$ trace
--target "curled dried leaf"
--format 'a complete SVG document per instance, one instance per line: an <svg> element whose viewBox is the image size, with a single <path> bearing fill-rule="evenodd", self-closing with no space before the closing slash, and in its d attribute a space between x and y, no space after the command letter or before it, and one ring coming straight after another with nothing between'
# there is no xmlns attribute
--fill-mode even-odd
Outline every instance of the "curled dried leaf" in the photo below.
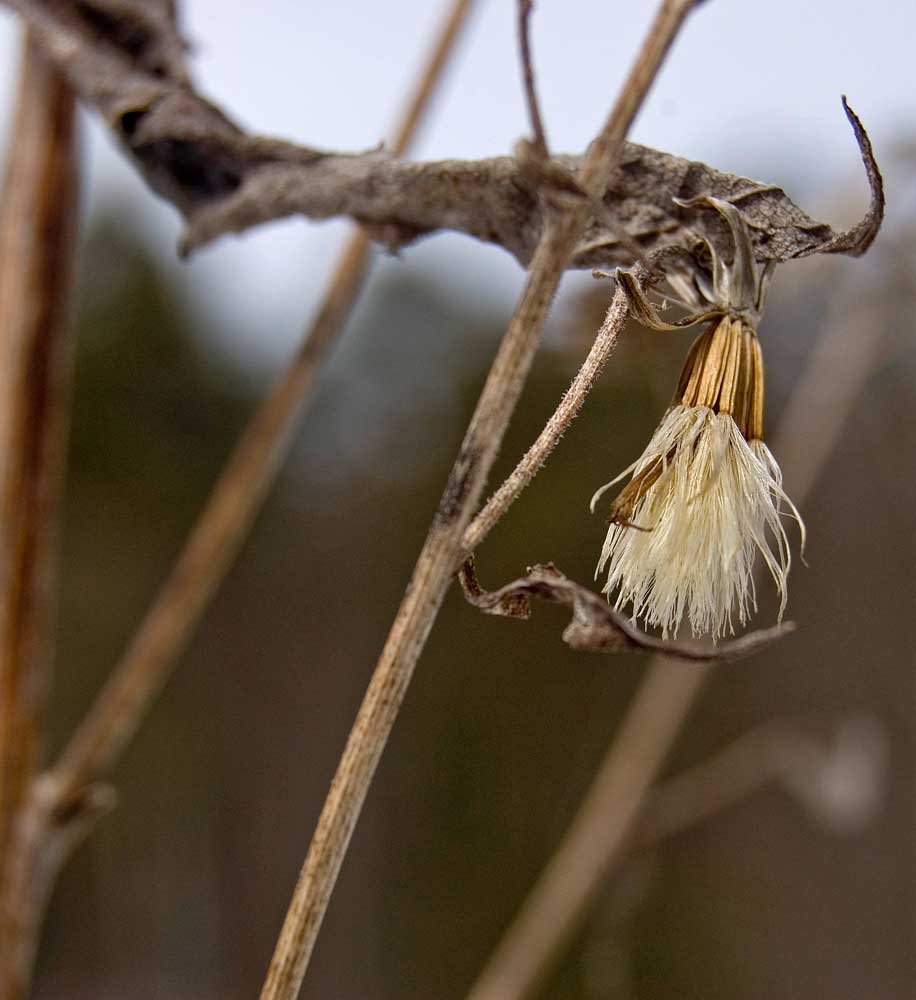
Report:
<svg viewBox="0 0 916 1000"><path fill-rule="evenodd" d="M53 5L35 0L4 0L27 20L36 38L82 99L97 109L116 134L151 187L178 208L188 222L183 248L190 251L219 237L283 217L301 215L316 220L348 215L393 249L445 228L503 246L526 266L539 239L545 217L544 191L577 198L576 174L582 162L577 156L533 157L525 146L521 162L514 157L409 164L379 150L355 154L335 153L245 134L231 119L193 89L184 59L185 52L165 0L147 4L132 0L61 0ZM738 207L749 226L756 260L777 262L821 252L860 255L872 241L883 218L884 198L880 174L864 127L843 102L860 148L871 188L871 205L863 221L844 234L808 216L778 187L715 170L711 166L626 142L607 189L569 266L590 268L626 265L664 245L688 244L695 237L696 213L674 201L711 196ZM726 225L706 218L702 235L713 245L729 247Z"/></svg>
<svg viewBox="0 0 916 1000"><path fill-rule="evenodd" d="M642 631L590 589L568 578L552 564L531 566L526 575L494 591L482 590L477 579L473 559L468 559L461 569L459 576L466 599L486 614L523 619L530 617L532 598L564 605L572 611L572 618L561 637L572 648L579 651L602 652L646 651L695 662L730 660L748 656L795 629L791 623L749 633L737 639L715 645L663 640Z"/></svg>
<svg viewBox="0 0 916 1000"><path fill-rule="evenodd" d="M846 231L838 234L819 250L825 253L839 253L857 256L864 254L876 237L883 221L885 209L885 197L883 179L877 164L870 139L861 121L849 105L846 96L842 95L842 103L846 116L852 127L866 172L871 194L870 204L865 216L857 225Z"/></svg>

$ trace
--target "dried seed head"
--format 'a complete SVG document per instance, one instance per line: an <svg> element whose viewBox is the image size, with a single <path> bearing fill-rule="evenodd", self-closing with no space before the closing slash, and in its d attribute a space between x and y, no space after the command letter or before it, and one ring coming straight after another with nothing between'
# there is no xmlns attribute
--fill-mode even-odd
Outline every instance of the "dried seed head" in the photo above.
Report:
<svg viewBox="0 0 916 1000"><path fill-rule="evenodd" d="M783 489L779 468L763 441L748 442L730 414L702 406L675 405L669 410L640 459L622 475L632 472L632 480L617 498L596 574L608 573L603 591L610 597L616 592L616 609L632 604L633 616L661 629L665 638L676 632L682 620L688 619L694 634L709 633L714 639L734 630L734 616L742 626L757 607L751 568L759 550L776 584L780 599L780 618L787 602L787 578L791 563L789 544L781 516L784 509L799 517ZM591 509L612 484L606 485L593 496Z"/></svg>
<svg viewBox="0 0 916 1000"><path fill-rule="evenodd" d="M749 440L763 438L764 378L762 352L754 329L744 320L725 315L697 338L691 347L683 368L674 402L687 406L707 407L718 413L728 414L734 419L744 437Z"/></svg>
<svg viewBox="0 0 916 1000"><path fill-rule="evenodd" d="M804 524L783 489L780 468L763 441L764 375L762 355L755 327L765 294L768 272L758 273L741 215L731 205L706 198L727 220L736 243L733 261L727 267L712 248L713 285L680 274L669 277L669 283L702 312L672 325L662 320L631 274L621 273L636 315L648 325L661 330L705 321L710 324L689 349L673 403L640 459L600 490L592 498L592 511L602 494L626 475L632 476L612 505L609 529L595 576L608 572L603 590L618 608L632 604L633 616L671 636L686 618L695 634L708 633L715 639L734 630L734 616L743 625L757 605L752 572L756 552L760 552L774 580L780 599L780 619L786 606L791 554L781 515L788 514L798 521L804 545Z"/></svg>

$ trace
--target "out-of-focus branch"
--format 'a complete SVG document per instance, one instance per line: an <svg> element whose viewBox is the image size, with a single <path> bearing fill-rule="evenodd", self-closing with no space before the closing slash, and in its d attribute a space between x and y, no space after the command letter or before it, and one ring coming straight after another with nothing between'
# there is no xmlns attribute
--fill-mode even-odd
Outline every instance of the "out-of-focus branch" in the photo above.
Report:
<svg viewBox="0 0 916 1000"><path fill-rule="evenodd" d="M343 327L364 284L369 244L359 232L351 238L337 264L324 301L309 332L288 369L276 381L248 425L216 483L175 564L131 642L49 774L61 803L80 793L82 787L107 771L131 737L169 676L177 658L237 554L285 456L300 410L324 355Z"/></svg>
<svg viewBox="0 0 916 1000"><path fill-rule="evenodd" d="M365 281L371 244L360 231L351 237L341 256L318 314L289 368L280 376L252 419L217 482L174 567L130 645L47 778L61 803L79 792L82 787L105 773L131 736L168 676L177 656L223 578L254 519L284 457L299 414L322 360L345 326ZM393 140L394 149L402 154L412 140L473 0L454 1L410 98Z"/></svg>
<svg viewBox="0 0 916 1000"><path fill-rule="evenodd" d="M711 663L690 666L660 657L653 660L619 728L610 749L565 835L468 995L469 1000L520 1000L531 995L561 948L567 943L611 864L631 833L644 797L712 669Z"/></svg>
<svg viewBox="0 0 916 1000"><path fill-rule="evenodd" d="M184 246L190 250L229 232L238 232L269 220L300 214L316 220L346 214L362 224L372 237L395 248L441 228L457 231L503 246L527 266L543 233L546 214L536 186L528 181L514 158L405 164L382 150L357 155L329 152L247 134L193 88L185 63L185 50L164 4L143 0L64 0L52 4L38 0L5 0L32 25L40 42L83 100L97 108L152 188L175 205L189 223ZM863 129L851 116L872 186L872 206L862 224L842 235L805 215L779 188L716 171L711 167L633 144L624 144L617 167L590 196L603 202L603 211L589 218L565 266L604 267L633 262L631 250L620 244L617 234L628 233L648 252L663 243L685 242L696 220L673 204L673 199L709 195L739 203L750 225L759 259L783 260L822 251L860 253L868 246L880 223L884 205L879 176ZM561 163L578 174L582 159L565 157ZM719 229L705 234L715 241Z"/></svg>
<svg viewBox="0 0 916 1000"><path fill-rule="evenodd" d="M875 367L883 334L889 322L887 301L860 288L858 295L850 291L837 297L825 322L823 335L816 342L807 365L787 402L772 445L783 467L790 473L793 493L800 500L809 495L842 434L853 405Z"/></svg>
<svg viewBox="0 0 916 1000"><path fill-rule="evenodd" d="M832 740L825 746L798 728L779 721L767 722L753 729L716 754L658 785L650 794L636 830L633 847L644 848L693 827L774 782L796 799L813 819L838 832L857 831L873 817L879 805L885 782L888 738L876 719L865 716L852 716L839 721Z"/></svg>
<svg viewBox="0 0 916 1000"><path fill-rule="evenodd" d="M478 401L428 535L352 729L315 831L275 950L261 996L262 1000L293 1000L297 996L343 859L378 763L419 658L447 590L462 560L462 537L481 493L518 399L539 342L541 328L567 262L587 222L587 203L579 201L563 212L555 209L538 244L519 300ZM663 0L621 93L599 135L593 140L577 181L589 198L605 190L626 134L668 50L696 0Z"/></svg>
<svg viewBox="0 0 916 1000"><path fill-rule="evenodd" d="M73 258L78 187L73 94L28 33L23 44L18 101L0 207L0 997L23 996L31 969L33 900L11 892L11 871L21 847L21 827L25 802L40 759L43 710L48 679L54 599L57 511L62 479L71 354L67 328L67 309Z"/></svg>
<svg viewBox="0 0 916 1000"><path fill-rule="evenodd" d="M689 669L660 657L654 660L564 837L469 992L469 1000L519 1000L530 995L586 913L596 892L628 847L654 781L711 672L712 664L701 664ZM781 455L793 495L802 507L826 462L840 430L868 376L884 330L880 313L871 300L853 293L837 298L821 337L787 407L773 446L776 454ZM825 378L818 367L829 360L830 374ZM800 450L791 450L792 441L799 442Z"/></svg>
<svg viewBox="0 0 916 1000"><path fill-rule="evenodd" d="M178 561L128 649L55 765L32 782L18 818L13 845L4 871L3 916L0 965L1 1000L20 1000L28 983L44 902L60 868L76 845L115 801L112 790L95 780L106 772L135 730L166 679L179 652L225 574L275 476L305 398L321 362L347 320L364 283L371 248L368 238L361 232L352 236L340 259L324 301L301 348L256 413L216 485ZM473 0L455 0L408 102L393 140L393 149L402 154L415 133ZM30 218L54 233L47 215L37 211ZM38 291L22 300L27 303L45 302ZM33 104L40 99L41 88L28 91ZM30 253L43 245L36 239L24 249ZM147 13L157 23L156 7L152 3ZM56 135L62 142L67 133L61 125ZM30 148L17 137L17 150ZM36 178L45 176L32 165Z"/></svg>

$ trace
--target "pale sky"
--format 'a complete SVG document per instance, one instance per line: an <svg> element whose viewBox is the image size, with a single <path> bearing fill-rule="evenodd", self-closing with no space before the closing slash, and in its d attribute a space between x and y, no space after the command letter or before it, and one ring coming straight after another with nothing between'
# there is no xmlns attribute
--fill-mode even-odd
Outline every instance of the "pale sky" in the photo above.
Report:
<svg viewBox="0 0 916 1000"><path fill-rule="evenodd" d="M817 200L841 183L861 182L862 198L844 222L867 200L855 145L839 103L844 92L870 131L879 158L908 131L916 134L916 4L911 0L767 0L707 0L689 20L635 125L631 139L785 186L814 215L825 206ZM193 66L200 89L247 128L327 148L346 150L371 147L385 135L445 3L414 0L314 3L274 0L245 4L214 0L183 0L184 26L196 49ZM99 126L86 117L90 176L87 212L113 199L144 218L155 234L157 246L199 307L214 313L230 344L265 346L269 357L286 352L298 336L347 227L341 222L317 225L294 219L223 240L183 265L173 259L181 225L176 212L147 192ZM554 150L581 151L604 118L656 4L607 0L539 0L535 9L533 44L547 131ZM506 153L525 129L514 34L516 0L480 0L415 153L418 157L474 157ZM407 267L438 275L448 288L490 298L510 309L522 275L509 255L461 237L445 236L421 243L399 262L383 261L380 268ZM0 12L0 128L6 133L15 71L18 30L13 16Z"/></svg>

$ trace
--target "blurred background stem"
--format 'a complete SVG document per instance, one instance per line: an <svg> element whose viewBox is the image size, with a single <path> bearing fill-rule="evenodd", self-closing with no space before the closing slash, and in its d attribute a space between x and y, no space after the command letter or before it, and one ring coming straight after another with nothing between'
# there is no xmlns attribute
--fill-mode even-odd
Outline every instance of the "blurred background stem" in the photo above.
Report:
<svg viewBox="0 0 916 1000"><path fill-rule="evenodd" d="M63 802L110 768L167 680L176 659L228 571L255 518L287 452L297 421L323 361L347 324L367 278L372 244L362 231L356 231L345 245L311 326L287 369L279 376L247 426L232 455L226 463L173 568L128 647L52 770L56 796ZM394 155L403 155L414 136L473 0L455 0L408 101L391 146Z"/></svg>
<svg viewBox="0 0 916 1000"><path fill-rule="evenodd" d="M712 674L712 664L692 665L654 657L567 831L468 994L469 1000L522 1000L536 994L550 968L581 922L610 872L621 861L652 788L695 703L705 689ZM788 401L774 444L774 453L782 458L793 498L803 509L874 366L886 324L874 302L844 295L835 300L830 319Z"/></svg>
<svg viewBox="0 0 916 1000"><path fill-rule="evenodd" d="M107 771L138 726L240 547L287 451L295 423L322 361L345 326L367 276L371 245L365 234L356 231L344 248L325 297L299 351L263 401L223 471L178 560L129 647L53 768L38 777L47 626L53 584L51 546L61 464L65 403L63 307L69 276L76 187L71 94L26 40L20 102L5 192L0 269L0 321L2 353L3 539L2 669L3 675L0 857L4 859L0 925L0 984L2 1000L14 1000L27 994L44 902L61 864L98 815L113 804L110 790L93 783ZM412 92L391 144L394 154L402 155L415 134L472 0L455 0Z"/></svg>
<svg viewBox="0 0 916 1000"><path fill-rule="evenodd" d="M0 996L21 997L27 988L33 946L28 908L9 898L11 859L30 784L41 762L43 712L48 681L55 586L55 543L64 459L71 363L67 308L73 262L78 183L73 96L59 74L51 68L27 32L23 42L18 101L0 207L0 874Z"/></svg>

